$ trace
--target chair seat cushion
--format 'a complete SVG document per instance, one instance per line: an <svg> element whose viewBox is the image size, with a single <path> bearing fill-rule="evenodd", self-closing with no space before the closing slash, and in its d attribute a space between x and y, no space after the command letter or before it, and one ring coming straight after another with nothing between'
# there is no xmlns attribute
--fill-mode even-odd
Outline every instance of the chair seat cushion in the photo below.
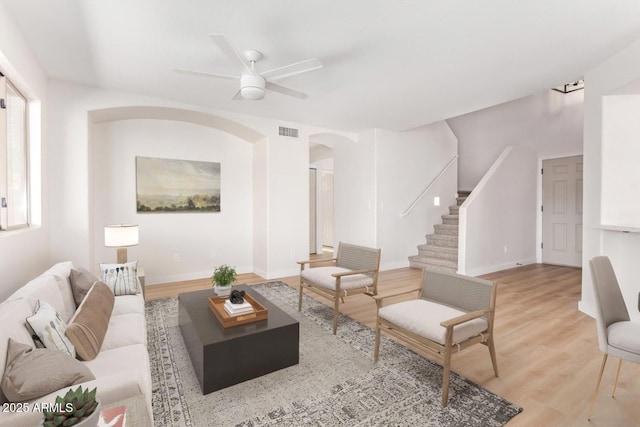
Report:
<svg viewBox="0 0 640 427"><path fill-rule="evenodd" d="M381 318L402 328L445 346L445 339L446 329L439 324L442 322L466 314L465 312L446 306L429 301L419 299L393 304L380 308L379 314ZM459 343L469 338L480 334L488 328L488 322L482 318L477 318L454 327L453 338L453 343Z"/></svg>
<svg viewBox="0 0 640 427"><path fill-rule="evenodd" d="M328 266L324 267L309 268L301 271L301 276L305 281L330 289L335 290L336 286L336 278L331 275L337 273L349 272L350 270L345 268L332 266ZM367 287L373 285L373 278L363 274L357 274L343 277L342 276L340 286L341 290L347 290Z"/></svg>
<svg viewBox="0 0 640 427"><path fill-rule="evenodd" d="M610 346L617 348L621 350L637 354L640 354L640 323L629 321L622 321L611 324L607 329L608 341Z"/></svg>

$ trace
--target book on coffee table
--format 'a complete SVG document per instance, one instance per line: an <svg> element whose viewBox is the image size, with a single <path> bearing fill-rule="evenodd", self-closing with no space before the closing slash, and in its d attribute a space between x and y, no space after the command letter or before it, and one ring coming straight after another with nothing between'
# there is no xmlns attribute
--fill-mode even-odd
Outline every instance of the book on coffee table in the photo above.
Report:
<svg viewBox="0 0 640 427"><path fill-rule="evenodd" d="M100 410L100 416L98 424L98 427L126 427L126 406L124 405L114 407Z"/></svg>
<svg viewBox="0 0 640 427"><path fill-rule="evenodd" d="M226 300L224 304L224 308L227 313L232 316L245 314L254 312L253 306L248 302L244 302L240 304L234 304L229 301L231 300Z"/></svg>

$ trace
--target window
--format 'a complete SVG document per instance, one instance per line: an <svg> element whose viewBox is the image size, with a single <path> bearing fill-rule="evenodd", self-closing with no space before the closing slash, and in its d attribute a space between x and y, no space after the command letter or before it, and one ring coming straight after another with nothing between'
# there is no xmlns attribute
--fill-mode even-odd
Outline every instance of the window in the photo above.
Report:
<svg viewBox="0 0 640 427"><path fill-rule="evenodd" d="M0 225L0 230L9 230L29 226L29 217L28 192L29 188L28 173L27 114L27 100L11 82L0 73Z"/></svg>

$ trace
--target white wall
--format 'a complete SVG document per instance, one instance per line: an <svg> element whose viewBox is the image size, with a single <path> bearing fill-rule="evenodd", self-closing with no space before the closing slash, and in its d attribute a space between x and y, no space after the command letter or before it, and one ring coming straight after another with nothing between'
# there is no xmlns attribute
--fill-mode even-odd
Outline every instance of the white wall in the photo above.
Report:
<svg viewBox="0 0 640 427"><path fill-rule="evenodd" d="M308 142L276 135L269 137L267 158L267 177L268 189L267 208L266 212L255 212L256 216L264 215L267 221L268 239L268 256L267 260L268 270L263 275L267 278L285 277L299 274L299 266L296 261L308 259L309 247L309 181L308 177L309 153Z"/></svg>
<svg viewBox="0 0 640 427"><path fill-rule="evenodd" d="M50 257L48 236L49 220L46 206L48 195L41 171L46 170L48 149L45 129L41 129L40 118L46 113L47 91L47 78L28 45L13 22L4 4L0 2L0 69L31 102L30 112L35 114L29 128L31 158L30 171L30 195L32 226L27 230L0 233L0 296L0 301L49 266L51 261Z"/></svg>
<svg viewBox="0 0 640 427"><path fill-rule="evenodd" d="M544 92L450 119L447 122L459 140L459 189L469 191L474 188L505 147L513 144L533 149L542 159L582 154L583 126L583 105L584 91L581 90L565 94L550 90Z"/></svg>
<svg viewBox="0 0 640 427"><path fill-rule="evenodd" d="M341 241L372 247L376 247L377 242L376 229L376 151L375 130L369 130L358 135L357 142L346 141L333 147L334 157L334 248Z"/></svg>
<svg viewBox="0 0 640 427"><path fill-rule="evenodd" d="M511 146L504 149L499 157L460 208L459 267L459 273L473 276L536 262L536 217L537 157L534 151L525 147Z"/></svg>
<svg viewBox="0 0 640 427"><path fill-rule="evenodd" d="M454 164L418 205L405 217L400 216L455 155L457 150L457 140L445 122L438 122L433 124L405 132L395 132L378 129L370 130L360 133L356 142L345 141L341 144L334 146L334 242L343 241L382 249L381 266L382 270L409 266L408 256L418 254L417 245L425 243L425 235L433 232L433 225L441 221L440 216L448 212L448 206L455 201L457 172ZM432 199L436 196L441 197L441 205L434 208Z"/></svg>
<svg viewBox="0 0 640 427"><path fill-rule="evenodd" d="M237 135L263 136L254 140L250 150L258 150L245 158L245 153L237 161L244 164L252 157L254 164L240 182L239 187L253 185L253 194L238 195L251 213L251 220L242 221L243 214L239 214L238 221L246 224L246 230L235 229L235 220L227 223L229 233L238 233L240 239L230 238L216 243L216 247L232 248L232 262L245 263L249 257L254 258L255 271L268 277L297 273L295 261L307 257L308 243L308 135L312 133L329 133L325 129L216 111L132 94L80 86L57 81L50 83L49 97L56 99L57 107L49 116L51 144L57 148L51 155L52 170L49 178L52 194L51 217L57 226L50 232L53 257L57 260L70 260L80 266L94 266L97 262L97 249L102 244L95 241L103 224L94 223L90 207L93 197L93 189L89 184L93 178L92 152L94 144L91 123L105 111L116 110L119 120L132 119L125 114L133 110L140 115L139 106L144 106L144 110L165 109L162 119L171 121L171 114L176 114L181 121L189 121L189 115L199 115L195 123L205 122L218 130L221 123ZM277 138L278 125L300 127L301 139ZM145 267L148 277L169 277L181 280L191 277L178 268L158 274ZM145 146L146 152L153 156L156 148ZM225 155L229 159L240 152L228 151ZM217 259L221 261L221 250L215 249ZM202 255L211 259L211 248ZM188 148L176 148L176 152L188 152ZM176 125L168 127L173 132L181 128ZM245 240L246 232L254 235L249 240ZM238 132L240 125L250 128ZM141 244L130 252L142 250ZM243 270L246 265L237 265Z"/></svg>
<svg viewBox="0 0 640 427"><path fill-rule="evenodd" d="M254 272L268 279L295 275L299 274L299 267L296 261L309 259L309 231L308 142L277 136L271 136L256 144L254 189L254 243L255 247L254 264Z"/></svg>
<svg viewBox="0 0 640 427"><path fill-rule="evenodd" d="M602 216L601 220L603 224L640 227L640 196L640 171L640 125L640 95L635 94L607 96L603 98L602 123L602 137L603 141L602 158L602 197L601 206Z"/></svg>
<svg viewBox="0 0 640 427"><path fill-rule="evenodd" d="M589 260L596 255L606 255L610 257L631 316L633 320L640 320L640 314L637 309L639 287L637 261L640 252L640 236L636 234L602 230L594 227L604 222L601 215L602 206L605 200L623 200L622 194L628 195L627 188L612 188L602 184L610 179L617 180L624 177L637 186L637 162L629 162L624 159L628 153L635 153L638 139L631 141L627 139L612 139L610 132L604 133L606 112L603 111L607 96L625 94L619 89L640 79L640 42L639 40L587 72L585 76L584 131L584 207L583 256L582 297L579 308L587 313L594 315L595 311ZM619 161L620 166L614 173L610 167L605 167L603 153L607 153L607 162ZM629 119L637 121L637 116ZM636 210L636 215L640 214L640 210Z"/></svg>
<svg viewBox="0 0 640 427"><path fill-rule="evenodd" d="M90 266L96 271L99 262L115 262L115 248L105 248L102 225L132 222L140 225L140 245L128 248L129 260L138 260L140 266L144 267L148 284L161 283L190 278L209 277L216 265L231 264L241 273L252 271L253 145L227 133L201 125L167 120L123 120L114 122L98 123L93 126L91 163L94 179L90 187L92 198L93 245L95 265ZM221 213L136 213L136 156L215 162L221 163Z"/></svg>
<svg viewBox="0 0 640 427"><path fill-rule="evenodd" d="M253 258L254 272L265 278L269 269L268 261L269 241L269 197L268 174L268 138L265 138L255 143L254 150L253 185L253 204L254 208L253 227Z"/></svg>
<svg viewBox="0 0 640 427"><path fill-rule="evenodd" d="M405 132L377 130L376 134L377 230L378 247L383 249L381 264L383 269L406 267L409 265L408 256L418 254L417 245L426 243L424 235L433 233L433 225L441 223L441 215L448 213L448 206L454 205L457 191L457 166L453 164L406 216L401 215L454 157L457 153L457 140L446 123L443 121ZM434 197L440 197L440 206L434 206Z"/></svg>

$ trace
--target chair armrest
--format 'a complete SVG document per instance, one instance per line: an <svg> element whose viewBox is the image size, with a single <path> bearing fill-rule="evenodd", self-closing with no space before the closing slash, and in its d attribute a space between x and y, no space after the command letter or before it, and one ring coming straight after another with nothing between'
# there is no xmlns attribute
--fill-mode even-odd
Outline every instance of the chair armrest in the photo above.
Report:
<svg viewBox="0 0 640 427"><path fill-rule="evenodd" d="M485 309L483 310L479 310L467 313L463 315L444 321L440 323L441 326L447 328L455 326L466 322L483 316L491 311L490 309Z"/></svg>
<svg viewBox="0 0 640 427"><path fill-rule="evenodd" d="M297 264L301 265L308 264L312 264L326 262L337 261L337 258L332 258L330 259L325 259L313 260L297 261Z"/></svg>
<svg viewBox="0 0 640 427"><path fill-rule="evenodd" d="M333 273L332 276L337 278L338 277L368 273L372 273L378 271L375 269L364 269L362 270L352 270L343 272Z"/></svg>
<svg viewBox="0 0 640 427"><path fill-rule="evenodd" d="M376 304L378 310L383 307L385 298L386 299L406 295L410 294L414 292L419 292L423 288L419 287L421 288L416 288L407 290L390 293L382 294L374 294L371 292L367 292L364 294L373 298Z"/></svg>
<svg viewBox="0 0 640 427"><path fill-rule="evenodd" d="M301 265L300 266L300 270L301 274L304 269L305 269L305 265L309 264L309 268L311 268L313 264L324 263L329 262L333 262L337 261L337 258L332 258L330 259L313 260L297 261L297 264Z"/></svg>
<svg viewBox="0 0 640 427"><path fill-rule="evenodd" d="M370 296L375 299L374 300L378 301L382 301L387 298L395 297L405 295L414 292L420 291L421 288L415 288L413 289L412 289L401 291L391 293L381 294L374 295L370 293L366 294Z"/></svg>

